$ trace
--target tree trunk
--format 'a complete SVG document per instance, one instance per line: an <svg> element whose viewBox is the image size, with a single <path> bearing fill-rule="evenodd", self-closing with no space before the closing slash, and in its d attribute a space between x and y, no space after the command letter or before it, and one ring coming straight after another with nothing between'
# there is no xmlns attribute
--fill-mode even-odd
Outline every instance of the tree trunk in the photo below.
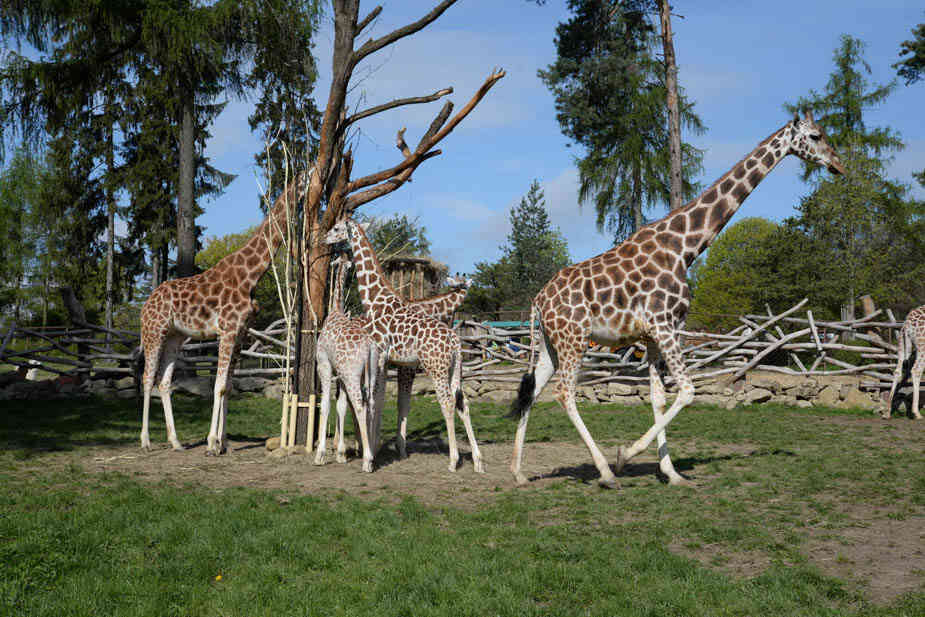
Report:
<svg viewBox="0 0 925 617"><path fill-rule="evenodd" d="M162 281L160 279L160 252L159 248L152 248L151 253L151 269L152 291L157 288Z"/></svg>
<svg viewBox="0 0 925 617"><path fill-rule="evenodd" d="M106 155L107 163L107 174L109 181L106 191L108 214L107 244L106 279L105 302L105 327L111 331L113 324L113 304L114 254L115 234L114 229L115 197L111 182L114 175L114 159L113 126L109 125L108 129ZM111 352L110 343L110 333L106 332L107 350Z"/></svg>
<svg viewBox="0 0 925 617"><path fill-rule="evenodd" d="M670 17L670 6L667 0L659 0L665 66L669 133L670 175L670 199L669 206L670 210L674 210L682 206L682 173L679 101L677 86L677 67L672 37Z"/></svg>
<svg viewBox="0 0 925 617"><path fill-rule="evenodd" d="M645 223L642 210L642 185L641 170L639 166L635 164L633 171L633 201L631 205L634 222L634 227L633 232L638 231Z"/></svg>
<svg viewBox="0 0 925 617"><path fill-rule="evenodd" d="M318 245L309 249L307 287L304 280L300 303L301 307L299 341L297 355L297 391L299 402L309 403L314 394L316 406L319 392L316 369L317 337L326 315L326 294L327 272L329 263L328 246L318 243L313 243ZM307 443L308 431L309 407L298 407L296 420L295 444L310 448L314 445ZM310 235L306 245L311 247L312 243Z"/></svg>
<svg viewBox="0 0 925 617"><path fill-rule="evenodd" d="M184 98L182 110L179 162L179 179L177 213L177 277L183 277L190 276L196 273L195 262L195 245L196 241L194 203L193 196L194 190L194 140L195 136L194 103L190 95Z"/></svg>

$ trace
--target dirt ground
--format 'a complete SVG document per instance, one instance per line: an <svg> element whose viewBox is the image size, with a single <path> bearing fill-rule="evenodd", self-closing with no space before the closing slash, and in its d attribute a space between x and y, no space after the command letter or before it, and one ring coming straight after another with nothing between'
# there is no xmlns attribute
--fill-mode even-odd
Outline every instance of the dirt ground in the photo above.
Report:
<svg viewBox="0 0 925 617"><path fill-rule="evenodd" d="M329 444L328 464L315 467L306 455L292 455L280 458L269 456L262 439L231 442L231 451L223 457L204 457L205 442L187 443L187 449L177 453L159 443L152 452L142 452L136 446L82 448L78 451L53 455L45 463L66 465L76 464L91 472L119 472L144 481L172 483L179 486L194 485L215 489L243 486L280 491L280 500L287 500L286 494L344 493L371 499L396 499L401 495L413 495L426 504L472 508L516 488L509 470L512 443L480 443L487 473L475 475L467 446L461 443L461 463L456 473L448 473L447 446L441 441L420 441L408 443L409 459L398 461L387 443L378 457L375 474L362 473L360 460L353 455L346 464L336 463ZM909 516L896 518L863 504L853 504L849 516L858 523L836 534L811 531L803 553L825 573L854 581L874 602L886 603L903 593L920 589L925 579L925 517ZM524 465L532 482L519 491L536 491L555 483L573 481L588 483L588 490L599 490L596 485L598 475L583 444L579 443L528 443ZM769 564L767 556L744 553L723 553L708 546L692 551L678 545L670 548L737 576L754 576ZM639 456L623 471L622 482L657 487L656 459L652 454ZM710 444L717 454L746 454L755 449L743 444L727 445ZM698 480L694 487L676 490L704 490L711 480L707 469L689 471ZM901 452L904 446L922 448L918 437L908 444L890 443ZM847 418L834 420L851 424L871 422L877 419ZM612 447L604 451L612 456Z"/></svg>

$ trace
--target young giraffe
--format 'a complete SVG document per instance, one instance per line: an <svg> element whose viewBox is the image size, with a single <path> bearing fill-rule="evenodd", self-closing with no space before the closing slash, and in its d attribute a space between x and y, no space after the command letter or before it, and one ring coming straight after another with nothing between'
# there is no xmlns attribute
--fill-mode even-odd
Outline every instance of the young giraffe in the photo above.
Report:
<svg viewBox="0 0 925 617"><path fill-rule="evenodd" d="M143 381L144 392L141 436L141 448L150 449L149 428L149 414L151 393L157 375L161 375L159 386L169 440L175 450L184 449L177 437L173 419L170 392L172 375L179 350L185 339L219 339L218 360L211 425L207 440L207 455L219 455L227 450L226 424L228 384L241 340L259 307L251 296L258 282L269 267L272 257L282 242L288 216L293 214L304 186L304 178L300 177L290 184L277 200L267 217L243 247L222 259L210 269L197 275L164 282L153 291L143 306L141 313L141 341L145 363Z"/></svg>
<svg viewBox="0 0 925 617"><path fill-rule="evenodd" d="M925 304L909 312L901 329L898 344L898 359L884 417L889 419L892 411L894 395L897 389L911 376L912 388L912 412L915 419L922 419L919 410L919 402L921 378L925 367Z"/></svg>
<svg viewBox="0 0 925 617"><path fill-rule="evenodd" d="M618 247L558 272L535 297L531 306L531 342L533 338L533 324L539 317L540 353L538 363L525 374L511 412L520 416L510 468L519 484L528 481L521 471L524 442L530 407L556 370L561 371L557 397L584 441L601 475L599 482L604 487L618 487L617 480L580 417L574 400L580 362L589 340L611 347L625 346L640 339L647 344L654 425L629 448L618 447L616 471L657 437L660 468L673 485L687 482L674 469L667 450L665 427L693 398L694 387L682 361L679 332L683 327L691 297L685 275L692 261L706 249L757 184L789 153L826 166L834 173L844 173L843 165L808 112L803 120L797 116L766 139L697 198L657 222L644 226ZM663 414L666 402L664 386L656 368L659 351L680 390L668 412Z"/></svg>
<svg viewBox="0 0 925 617"><path fill-rule="evenodd" d="M335 372L343 384L337 400L337 419L334 439L336 444L336 462L346 462L346 444L344 438L344 425L348 404L354 410L355 426L359 427L364 456L363 471L372 472L372 462L378 450L379 432L380 396L385 393L381 383L385 376L379 374L376 348L367 331L368 321L363 317L352 318L344 313L342 303L344 284L349 268L349 261L339 256L331 265L339 268L332 296L334 304L322 329L318 343L318 369L322 387L321 410L319 424L321 428L314 464L323 466L326 455L326 429L330 406L331 375ZM472 281L450 278L445 282L453 290L439 295L409 303L440 319L450 318L465 298ZM406 421L415 369L411 367L399 367L399 414L397 436L400 455L405 459ZM404 371L410 371L410 378L403 377Z"/></svg>
<svg viewBox="0 0 925 617"><path fill-rule="evenodd" d="M360 298L367 311L368 327L371 338L381 351L380 361L387 359L394 364L412 367L420 365L433 380L437 398L446 422L450 454L449 471L456 471L459 456L454 427L454 406L463 421L470 445L475 471L482 474L484 467L471 424L468 404L461 388L462 357L460 339L452 329L442 322L401 298L391 287L362 228L349 218L336 223L324 240L329 245L346 240L350 242L356 268Z"/></svg>

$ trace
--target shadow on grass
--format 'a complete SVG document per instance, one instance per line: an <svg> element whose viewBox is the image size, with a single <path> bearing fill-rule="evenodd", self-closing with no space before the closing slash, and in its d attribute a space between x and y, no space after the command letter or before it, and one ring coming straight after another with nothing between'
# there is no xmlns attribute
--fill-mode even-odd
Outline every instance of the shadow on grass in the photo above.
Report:
<svg viewBox="0 0 925 617"><path fill-rule="evenodd" d="M137 441L141 423L140 404L134 399L107 399L95 398L82 398L46 400L13 400L0 402L0 447L7 451L14 450L19 458L27 458L41 453L72 450L80 446L122 445ZM173 396L174 417L179 428L203 424L203 416L207 427L209 417L202 400L177 396ZM153 403L151 411L152 420L163 415L159 403ZM156 424L151 431L158 430Z"/></svg>
<svg viewBox="0 0 925 617"><path fill-rule="evenodd" d="M790 457L797 456L793 451L776 449L772 450L760 449L750 453L740 454L730 454L702 457L686 457L672 460L675 469L687 479L695 481L696 477L689 473L696 467L715 462L724 462L772 456ZM530 477L530 481L542 479L565 478L570 478L587 484L596 483L600 476L598 469L591 463L586 463L575 466L557 468L546 474L541 474ZM613 465L609 466L618 478L628 478L650 476L655 475L662 483L667 483L668 479L660 471L658 462L646 462L637 463L630 462L618 473Z"/></svg>

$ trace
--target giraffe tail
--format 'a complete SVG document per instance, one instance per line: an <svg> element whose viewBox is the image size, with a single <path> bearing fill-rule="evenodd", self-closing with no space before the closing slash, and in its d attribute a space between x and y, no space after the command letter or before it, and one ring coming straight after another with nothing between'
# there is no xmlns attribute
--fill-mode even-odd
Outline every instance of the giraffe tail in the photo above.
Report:
<svg viewBox="0 0 925 617"><path fill-rule="evenodd" d="M535 331L536 315L536 308L535 304L531 304L530 327L530 353L528 366L528 370L522 379L516 398L512 403L510 411L507 417L512 418L521 418L533 403L533 398L536 384L535 369L533 360L534 356Z"/></svg>
<svg viewBox="0 0 925 617"><path fill-rule="evenodd" d="M135 393L137 399L141 399L143 373L145 366L145 355L143 351L143 347L140 345L131 351L131 366L134 379Z"/></svg>
<svg viewBox="0 0 925 617"><path fill-rule="evenodd" d="M903 327L900 333L898 344L898 352L897 369L894 374L894 379L891 388L887 403L888 407L888 411L892 411L894 395L897 389L902 388L905 383L910 380L912 368L916 360L917 354L916 346L912 340L911 331Z"/></svg>

